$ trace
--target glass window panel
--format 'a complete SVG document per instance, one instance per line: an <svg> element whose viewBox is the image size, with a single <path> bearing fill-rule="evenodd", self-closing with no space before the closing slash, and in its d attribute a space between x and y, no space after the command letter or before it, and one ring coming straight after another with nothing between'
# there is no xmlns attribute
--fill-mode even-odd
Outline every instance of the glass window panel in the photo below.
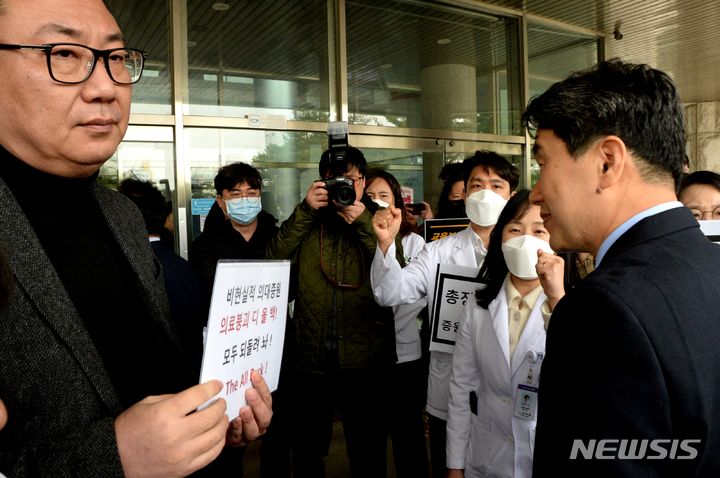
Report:
<svg viewBox="0 0 720 478"><path fill-rule="evenodd" d="M104 163L99 172L98 179L99 183L111 189L117 189L121 181L130 178L150 182L162 193L166 200L172 204L172 212L166 224L170 231L174 233L175 227L174 219L177 213L174 160L174 144L171 139L167 142L162 142L161 138L172 136L172 129L167 127L137 127L130 126L125 138L111 158ZM147 140L135 140L146 135L152 129L156 130L155 137L160 139ZM135 129L143 129L146 131L132 131Z"/></svg>
<svg viewBox="0 0 720 478"><path fill-rule="evenodd" d="M350 123L394 127L429 128L497 134L519 134L520 94L518 40L518 24L516 20L454 7L403 0L387 1L383 0L357 1L347 0L348 104Z"/></svg>
<svg viewBox="0 0 720 478"><path fill-rule="evenodd" d="M530 24L528 28L528 66L530 98L540 95L553 84L566 78L570 73L588 68L597 63L598 59L598 38L537 24ZM536 183L540 173L539 169L533 157L530 168L532 186Z"/></svg>
<svg viewBox="0 0 720 478"><path fill-rule="evenodd" d="M248 115L280 115L289 120L312 121L327 121L329 116L329 88L327 3L310 0L293 0L228 3L229 9L217 10L214 3L203 0L187 0L188 36L188 111L194 115L243 116Z"/></svg>
<svg viewBox="0 0 720 478"><path fill-rule="evenodd" d="M205 217L216 196L213 181L220 167L235 162L242 161L252 165L258 169L263 179L263 209L282 221L289 217L295 207L304 197L311 183L319 178L318 165L321 153L327 148L327 135L323 133L297 132L281 132L258 130L237 130L206 128L189 128L185 130L187 159L190 163L191 177L191 191L192 229L190 237L195 237L201 232Z"/></svg>
<svg viewBox="0 0 720 478"><path fill-rule="evenodd" d="M350 139L351 143L362 150L370 167L380 167L394 175L405 189L406 199L415 203L425 201L429 203L434 211L438 193L442 188L442 184L438 177L439 172L442 167L444 159L444 142L429 139L411 138L384 137L364 135L351 135Z"/></svg>
<svg viewBox="0 0 720 478"><path fill-rule="evenodd" d="M363 148L363 152L368 162L368 167L377 167L385 170L393 174L403 188L403 192L404 200L409 203L412 202L416 203L424 201L425 193L423 171L423 165L424 153L429 153L416 148L408 149L385 149Z"/></svg>
<svg viewBox="0 0 720 478"><path fill-rule="evenodd" d="M530 24L528 30L528 68L530 88L530 98L539 95L556 82L563 80L572 72L589 68L598 62L598 38L577 33L565 31L543 25Z"/></svg>
<svg viewBox="0 0 720 478"><path fill-rule="evenodd" d="M115 189L122 180L130 178L153 182L164 193L170 193L167 199L171 199L175 189L174 158L174 146L172 142L165 143L156 141L146 142L123 141L113 156L103 164L99 173L98 182L109 188Z"/></svg>
<svg viewBox="0 0 720 478"><path fill-rule="evenodd" d="M133 86L132 113L163 114L172 114L171 75L171 63L169 53L169 11L168 0L162 1L132 0L107 0L106 4L117 20L123 32L128 47L138 48L147 52L148 56L141 81Z"/></svg>

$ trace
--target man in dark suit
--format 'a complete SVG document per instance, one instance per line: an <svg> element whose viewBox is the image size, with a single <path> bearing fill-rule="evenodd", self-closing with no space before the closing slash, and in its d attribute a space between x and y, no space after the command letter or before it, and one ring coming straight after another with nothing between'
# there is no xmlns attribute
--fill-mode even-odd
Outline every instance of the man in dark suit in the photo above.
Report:
<svg viewBox="0 0 720 478"><path fill-rule="evenodd" d="M534 477L720 476L720 284L720 249L703 236L689 211L677 201L674 190L681 173L685 147L683 112L675 87L668 75L647 66L610 61L569 77L530 102L523 118L528 128L537 128L535 156L542 173L530 197L540 208L554 250L589 251L597 256L597 269L559 301L550 321L539 392L538 422L534 454Z"/></svg>
<svg viewBox="0 0 720 478"><path fill-rule="evenodd" d="M251 406L242 410L229 428L222 399L201 411L190 413L221 390L222 383L215 381L193 386L169 314L161 270L149 247L141 216L127 198L96 184L97 171L116 149L128 126L132 86L142 75L143 53L124 46L121 30L101 0L0 0L0 217L0 244L16 280L7 305L0 312L0 396L8 410L8 422L0 435L0 471L14 478L30 476L101 477L185 476L206 466L226 444L237 445L262 433L271 416L269 391L258 374L253 381L257 388L245 394Z"/></svg>
<svg viewBox="0 0 720 478"><path fill-rule="evenodd" d="M161 239L164 235L167 216L167 203L162 193L151 182L128 178L119 183L118 191L129 198L137 207L143 218L151 247L163 270L164 284L170 305L170 316L176 329L182 346L196 376L200 375L203 347L203 329L207 322L209 304L209 300L204 293L203 285L190 263L176 253L172 247Z"/></svg>

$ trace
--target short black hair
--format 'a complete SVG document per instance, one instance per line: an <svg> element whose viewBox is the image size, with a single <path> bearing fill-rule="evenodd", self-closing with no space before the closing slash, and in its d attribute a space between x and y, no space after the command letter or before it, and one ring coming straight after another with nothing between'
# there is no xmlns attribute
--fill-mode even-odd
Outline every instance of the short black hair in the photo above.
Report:
<svg viewBox="0 0 720 478"><path fill-rule="evenodd" d="M446 164L442 167L440 172L438 176L441 180L445 182L451 177L460 175L462 180L463 171L463 167L462 162L452 162Z"/></svg>
<svg viewBox="0 0 720 478"><path fill-rule="evenodd" d="M466 187L471 174L474 169L479 166L483 167L485 173L491 170L500 177L509 183L510 187L510 191L514 191L517 187L519 183L519 170L511 163L496 152L484 151L476 151L474 155L465 159L462 164L463 166L463 179Z"/></svg>
<svg viewBox="0 0 720 478"><path fill-rule="evenodd" d="M217 174L214 179L214 185L218 196L221 196L223 190L232 190L238 184L247 183L251 188L261 190L262 182L261 176L258 170L249 164L242 162L236 162L224 166L219 169Z"/></svg>
<svg viewBox="0 0 720 478"><path fill-rule="evenodd" d="M345 153L345 161L341 164L334 162L331 158L330 149L327 150L322 153L319 165L320 178L324 179L330 177L336 177L341 175L353 167L356 167L361 176L365 178L367 171L367 162L361 150L351 146L348 146Z"/></svg>
<svg viewBox="0 0 720 478"><path fill-rule="evenodd" d="M143 217L146 227L147 233L151 235L160 235L164 230L164 226L168 213L168 204L161 192L150 182L131 178L123 180L119 185L118 191L130 199L139 209Z"/></svg>
<svg viewBox="0 0 720 478"><path fill-rule="evenodd" d="M714 187L720 192L720 174L713 171L705 170L700 171L696 171L685 176L682 181L678 193L678 197L687 187L694 185L709 185Z"/></svg>
<svg viewBox="0 0 720 478"><path fill-rule="evenodd" d="M520 190L509 199L502 211L495 226L490 234L487 252L478 274L478 281L487 284L485 289L476 291L477 304L486 309L492 301L496 298L509 271L502 250L502 237L504 227L512 220L522 218L527 212L531 205L529 197L530 190Z"/></svg>
<svg viewBox="0 0 720 478"><path fill-rule="evenodd" d="M639 161L635 163L646 181L663 181L672 178L677 187L682 171L682 163L685 157L685 134L683 110L677 90L668 74L647 65L625 63L618 60L610 60L601 63L590 69L574 73L566 79L553 85L545 92L530 101L521 119L528 130L539 129L550 130L564 142L570 155L576 158L584 153L595 140L603 136L614 135L620 138Z"/></svg>

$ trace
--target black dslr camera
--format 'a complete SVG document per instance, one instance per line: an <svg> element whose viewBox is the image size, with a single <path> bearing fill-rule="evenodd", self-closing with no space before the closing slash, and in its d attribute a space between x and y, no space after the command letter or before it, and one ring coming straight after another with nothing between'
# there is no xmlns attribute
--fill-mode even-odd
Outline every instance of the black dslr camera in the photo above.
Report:
<svg viewBox="0 0 720 478"><path fill-rule="evenodd" d="M353 181L343 176L339 176L332 179L324 180L326 190L327 190L330 202L334 200L342 206L348 206L354 204L356 197Z"/></svg>
<svg viewBox="0 0 720 478"><path fill-rule="evenodd" d="M323 180L325 184L325 189L328 191L329 201L335 201L343 207L354 204L356 198L356 194L353 181L343 176L347 168L347 162L346 155L348 147L348 126L347 122L333 122L328 124L328 147L330 159L330 170L335 177L331 179Z"/></svg>

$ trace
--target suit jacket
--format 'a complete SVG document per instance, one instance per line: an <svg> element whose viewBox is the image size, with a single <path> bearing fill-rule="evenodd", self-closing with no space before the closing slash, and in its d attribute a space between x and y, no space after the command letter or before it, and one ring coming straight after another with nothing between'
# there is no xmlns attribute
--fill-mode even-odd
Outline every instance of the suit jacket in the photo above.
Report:
<svg viewBox="0 0 720 478"><path fill-rule="evenodd" d="M121 412L119 400L101 359L83 323L27 219L4 182L0 180L0 243L15 277L15 284L8 306L0 312L0 398L6 402L10 415L8 425L0 434L0 471L14 478L30 476L105 477L124 476L114 433L114 419ZM121 195L94 184L93 193L115 239L138 278L138 283L157 330L169 348L180 347L170 322L160 265L150 249L141 216L132 203Z"/></svg>
<svg viewBox="0 0 720 478"><path fill-rule="evenodd" d="M558 303L550 322L540 384L538 421L534 458L534 477L572 476L593 477L697 477L720 476L720 295L720 248L701 233L695 220L685 208L677 208L644 219L627 231L610 248L599 267ZM635 459L617 459L629 455L640 457Z"/></svg>
<svg viewBox="0 0 720 478"><path fill-rule="evenodd" d="M162 266L164 278L164 284L170 306L171 317L186 356L189 360L194 376L199 377L203 351L203 329L207 324L209 308L209 297L202 293L204 289L200 279L189 262L177 254L172 248L161 241L154 241L149 243L153 251Z"/></svg>

